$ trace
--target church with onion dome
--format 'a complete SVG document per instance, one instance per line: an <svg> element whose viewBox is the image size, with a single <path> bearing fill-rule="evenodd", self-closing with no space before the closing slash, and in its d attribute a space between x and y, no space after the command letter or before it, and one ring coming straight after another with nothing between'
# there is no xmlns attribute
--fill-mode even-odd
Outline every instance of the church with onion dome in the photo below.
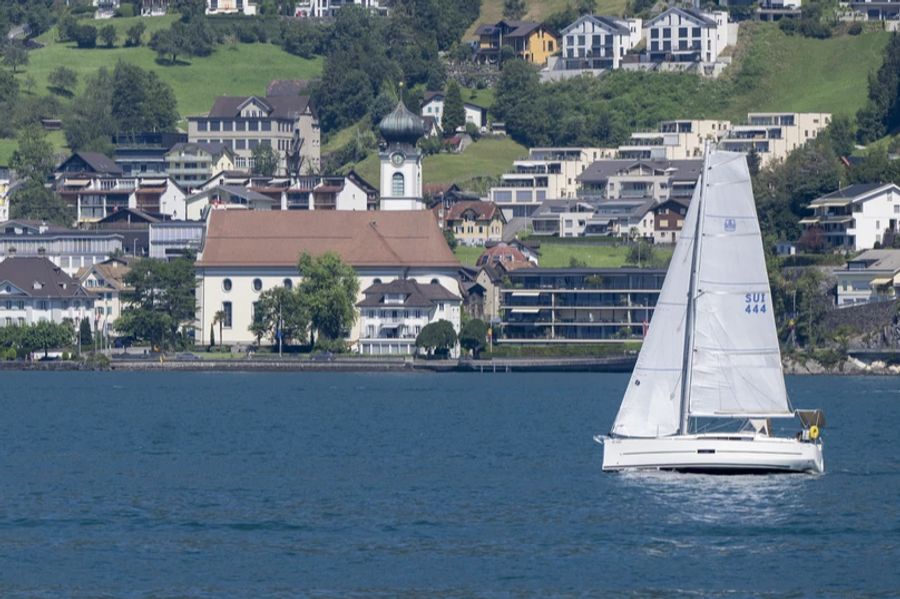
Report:
<svg viewBox="0 0 900 599"><path fill-rule="evenodd" d="M422 195L422 164L423 156L416 143L425 133L424 121L417 115L408 110L401 99L394 110L382 119L379 125L381 135L387 145L379 152L380 164L380 189L381 193L380 210L424 210L425 205Z"/></svg>

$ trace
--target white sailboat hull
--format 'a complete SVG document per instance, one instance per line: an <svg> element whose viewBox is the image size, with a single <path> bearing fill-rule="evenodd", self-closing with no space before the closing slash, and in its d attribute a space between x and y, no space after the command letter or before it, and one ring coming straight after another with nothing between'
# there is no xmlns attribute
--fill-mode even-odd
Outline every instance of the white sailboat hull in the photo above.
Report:
<svg viewBox="0 0 900 599"><path fill-rule="evenodd" d="M813 442L789 438L741 434L703 434L697 435L680 435L657 438L635 438L611 437L601 438L604 446L603 471L642 470L672 470L686 472L720 473L724 474L784 472L805 473L824 473L824 464L821 441Z"/></svg>

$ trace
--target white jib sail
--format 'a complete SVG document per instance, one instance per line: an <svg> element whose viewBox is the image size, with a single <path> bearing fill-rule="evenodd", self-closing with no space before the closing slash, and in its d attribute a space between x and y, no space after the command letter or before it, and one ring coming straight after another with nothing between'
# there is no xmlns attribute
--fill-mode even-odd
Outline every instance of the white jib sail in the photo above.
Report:
<svg viewBox="0 0 900 599"><path fill-rule="evenodd" d="M617 436L638 437L657 437L675 434L679 427L687 296L689 287L694 231L696 227L700 185L698 183L690 204L657 302L633 372L611 432Z"/></svg>
<svg viewBox="0 0 900 599"><path fill-rule="evenodd" d="M786 392L761 235L754 202L749 172L744 153L712 152L709 158L709 171L703 175L704 196L700 227L701 240L697 277L696 311L689 408L690 416L713 416L790 415L790 408Z"/></svg>

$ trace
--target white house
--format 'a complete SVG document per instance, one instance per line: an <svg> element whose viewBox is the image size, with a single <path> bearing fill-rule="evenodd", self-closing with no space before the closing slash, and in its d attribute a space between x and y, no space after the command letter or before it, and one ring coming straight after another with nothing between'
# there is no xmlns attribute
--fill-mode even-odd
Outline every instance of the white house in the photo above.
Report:
<svg viewBox="0 0 900 599"><path fill-rule="evenodd" d="M93 316L94 298L73 278L68 275L46 258L25 258L18 257L6 259L0 264L0 326L29 325L44 321L60 323L68 319L74 323Z"/></svg>
<svg viewBox="0 0 900 599"><path fill-rule="evenodd" d="M221 342L252 344L256 339L249 329L253 321L253 305L263 291L278 286L293 287L301 281L297 266L301 254L321 255L332 250L357 271L361 291L375 284L400 279L414 280L422 284L438 284L451 293L458 293L457 274L460 264L448 246L431 211L278 211L212 210L209 215L204 245L196 264L198 284L197 344L205 344L216 312L225 312ZM361 333L359 320L347 338L353 347L358 347ZM361 301L365 298L361 292L355 301Z"/></svg>
<svg viewBox="0 0 900 599"><path fill-rule="evenodd" d="M887 250L869 250L848 261L844 268L834 270L833 274L837 280L837 303L839 307L878 301L884 301L896 299L900 293L900 250L891 249Z"/></svg>
<svg viewBox="0 0 900 599"><path fill-rule="evenodd" d="M724 11L705 13L689 8L672 7L646 23L644 38L647 44L647 51L652 62L693 62L714 63L728 44L728 14Z"/></svg>
<svg viewBox="0 0 900 599"><path fill-rule="evenodd" d="M257 14L257 4L256 0L206 0L206 14L211 15L234 14L241 14L247 16L252 16Z"/></svg>
<svg viewBox="0 0 900 599"><path fill-rule="evenodd" d="M814 212L812 216L804 218L800 222L804 227L806 236L819 235L825 247L857 251L873 248L876 243L881 244L888 233L892 235L900 234L900 187L893 183L883 184L874 183L850 185L812 201L808 207Z"/></svg>
<svg viewBox="0 0 900 599"><path fill-rule="evenodd" d="M363 290L364 299L356 304L360 311L360 337L358 347L359 353L376 355L393 354L409 355L416 353L415 340L423 328L429 324L442 320L449 321L458 335L460 328L462 298L439 283L423 283L410 279L397 279L386 283L375 283ZM451 350L451 357L458 357L458 346Z"/></svg>
<svg viewBox="0 0 900 599"><path fill-rule="evenodd" d="M121 316L122 304L120 293L128 288L124 281L124 277L130 272L129 260L119 258L111 258L103 262L80 269L75 277L84 289L94 297L94 316L92 322L95 330L101 332L104 337L114 334L114 322Z"/></svg>
<svg viewBox="0 0 900 599"><path fill-rule="evenodd" d="M421 117L426 118L431 117L439 128L441 127L445 98L444 92L426 92L421 110ZM468 102L464 102L465 118L466 124L471 123L482 130L487 126L487 109L475 104Z"/></svg>
<svg viewBox="0 0 900 599"><path fill-rule="evenodd" d="M57 180L57 191L67 205L75 211L77 223L91 223L99 221L122 209L129 208L152 214L164 214L176 219L185 219L185 192L171 179L166 176L112 176L64 173Z"/></svg>
<svg viewBox="0 0 900 599"><path fill-rule="evenodd" d="M639 43L642 35L642 19L622 19L617 17L596 15L584 15L560 32L561 57L557 67L567 70L591 70L618 69L627 51Z"/></svg>
<svg viewBox="0 0 900 599"><path fill-rule="evenodd" d="M355 5L360 6L374 12L384 12L378 0L298 0L295 4L294 16L304 18L322 18L335 17L338 11L345 6Z"/></svg>
<svg viewBox="0 0 900 599"><path fill-rule="evenodd" d="M28 220L12 220L0 224L0 262L10 258L46 258L70 276L74 276L80 268L103 262L116 253L121 253L126 250L124 236L121 232L73 229Z"/></svg>

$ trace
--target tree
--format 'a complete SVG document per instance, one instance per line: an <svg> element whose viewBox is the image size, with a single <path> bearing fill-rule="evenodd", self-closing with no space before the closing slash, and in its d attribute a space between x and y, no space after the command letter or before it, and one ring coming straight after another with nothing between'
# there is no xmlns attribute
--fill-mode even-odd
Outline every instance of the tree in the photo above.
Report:
<svg viewBox="0 0 900 599"><path fill-rule="evenodd" d="M846 115L840 114L834 116L827 129L827 133L831 141L831 144L838 156L848 156L853 152L856 133L853 119Z"/></svg>
<svg viewBox="0 0 900 599"><path fill-rule="evenodd" d="M116 29L112 24L108 24L100 29L99 34L100 39L105 43L108 48L112 48L114 46L118 36Z"/></svg>
<svg viewBox="0 0 900 599"><path fill-rule="evenodd" d="M151 38L149 46L156 51L160 62L171 56L169 63L175 66L178 56L206 56L211 53L215 42L215 37L211 28L204 18L195 18L188 22L180 21L175 23L168 29L156 31Z"/></svg>
<svg viewBox="0 0 900 599"><path fill-rule="evenodd" d="M85 317L80 321L79 332L80 344L82 348L92 347L93 343L93 339L91 327L89 319Z"/></svg>
<svg viewBox="0 0 900 599"><path fill-rule="evenodd" d="M75 218L72 211L59 196L43 184L29 180L13 191L10 203L11 217L17 219L28 219L45 221L65 226L70 226Z"/></svg>
<svg viewBox="0 0 900 599"><path fill-rule="evenodd" d="M504 18L515 20L519 20L523 18L527 11L526 0L503 0L503 14Z"/></svg>
<svg viewBox="0 0 900 599"><path fill-rule="evenodd" d="M309 319L299 293L287 287L272 287L262 293L255 305L254 318L251 330L258 338L269 336L274 343L279 341L289 343L293 340L303 343L306 339L307 331L309 327Z"/></svg>
<svg viewBox="0 0 900 599"><path fill-rule="evenodd" d="M487 334L488 327L486 323L479 319L471 319L464 323L459 334L459 342L462 348L468 350L472 353L473 357L477 358L482 349L486 346Z"/></svg>
<svg viewBox="0 0 900 599"><path fill-rule="evenodd" d="M576 9L579 15L594 14L596 10L596 0L576 0Z"/></svg>
<svg viewBox="0 0 900 599"><path fill-rule="evenodd" d="M77 74L73 69L60 65L49 74L48 79L52 91L61 95L68 96L72 96L77 83Z"/></svg>
<svg viewBox="0 0 900 599"><path fill-rule="evenodd" d="M314 257L306 253L301 254L298 267L302 280L298 287L301 303L307 311L312 332L328 340L336 340L344 338L357 317L355 304L359 289L359 283L356 273L352 267L343 262L339 255L333 252L328 252L318 257ZM312 337L311 341L315 342L316 337Z"/></svg>
<svg viewBox="0 0 900 599"><path fill-rule="evenodd" d="M761 166L761 157L755 146L752 146L750 152L747 153L747 158L748 170L751 176L754 177L759 174Z"/></svg>
<svg viewBox="0 0 900 599"><path fill-rule="evenodd" d="M253 165L252 172L259 175L272 176L276 173L278 166L278 157L269 143L260 143L252 150L251 155Z"/></svg>
<svg viewBox="0 0 900 599"><path fill-rule="evenodd" d="M47 357L49 348L57 348L69 345L73 339L73 331L70 324L62 323L55 323L48 321L42 321L25 328L22 332L21 341L21 347L25 353L31 353L39 349L44 351L44 356Z"/></svg>
<svg viewBox="0 0 900 599"><path fill-rule="evenodd" d="M447 87L441 124L442 129L445 136L450 136L454 135L457 129L465 126L466 122L465 108L462 97L459 85L455 80L451 80Z"/></svg>
<svg viewBox="0 0 900 599"><path fill-rule="evenodd" d="M453 327L449 321L441 319L436 322L430 323L423 328L415 340L416 347L424 350L430 355L446 355L455 345L457 341L457 336Z"/></svg>
<svg viewBox="0 0 900 599"><path fill-rule="evenodd" d="M194 321L196 306L194 291L196 284L193 262L189 258L183 257L169 262L147 259L136 262L123 281L130 288L122 293L122 299L126 305L120 318L114 323L117 330L133 337L149 341L155 346L163 348L175 345L179 328Z"/></svg>
<svg viewBox="0 0 900 599"><path fill-rule="evenodd" d="M444 238L448 245L451 250L455 250L458 245L458 241L455 236L452 230L446 227L443 231Z"/></svg>
<svg viewBox="0 0 900 599"><path fill-rule="evenodd" d="M55 167L52 146L46 139L45 132L38 126L30 126L21 131L18 138L18 147L13 153L10 160L10 165L21 177L42 185L48 180Z"/></svg>
<svg viewBox="0 0 900 599"><path fill-rule="evenodd" d="M98 33L96 27L89 25L77 25L72 33L78 48L83 48L87 49L96 47L96 41Z"/></svg>
<svg viewBox="0 0 900 599"><path fill-rule="evenodd" d="M146 28L143 21L139 21L126 31L126 40L125 45L129 47L137 47L142 45L142 37Z"/></svg>
<svg viewBox="0 0 900 599"><path fill-rule="evenodd" d="M19 67L27 65L29 61L29 57L28 52L25 47L13 41L9 41L3 51L3 56L2 60L3 64L12 68L13 73L17 73Z"/></svg>
<svg viewBox="0 0 900 599"><path fill-rule="evenodd" d="M224 323L226 319L226 314L224 310L219 310L214 313L212 321L210 326L215 327L217 324L219 328L219 338L221 342L223 338L223 334L222 332ZM211 331L211 345L215 345L214 340L214 336Z"/></svg>
<svg viewBox="0 0 900 599"><path fill-rule="evenodd" d="M884 49L884 62L876 73L869 75L868 90L869 101L866 106L857 113L858 129L857 135L860 142L865 143L871 142L900 127L900 35L896 32L891 35L889 42Z"/></svg>
<svg viewBox="0 0 900 599"><path fill-rule="evenodd" d="M82 92L71 105L69 113L64 120L64 132L67 143L72 150L86 150L104 153L111 152L111 139L118 131L118 126L112 114L113 81L111 73L106 68L102 68L86 79Z"/></svg>
<svg viewBox="0 0 900 599"><path fill-rule="evenodd" d="M155 72L145 70L135 65L119 60L112 74L111 113L119 132L136 131L173 131L178 119L177 106L173 90L168 84L161 80Z"/></svg>

